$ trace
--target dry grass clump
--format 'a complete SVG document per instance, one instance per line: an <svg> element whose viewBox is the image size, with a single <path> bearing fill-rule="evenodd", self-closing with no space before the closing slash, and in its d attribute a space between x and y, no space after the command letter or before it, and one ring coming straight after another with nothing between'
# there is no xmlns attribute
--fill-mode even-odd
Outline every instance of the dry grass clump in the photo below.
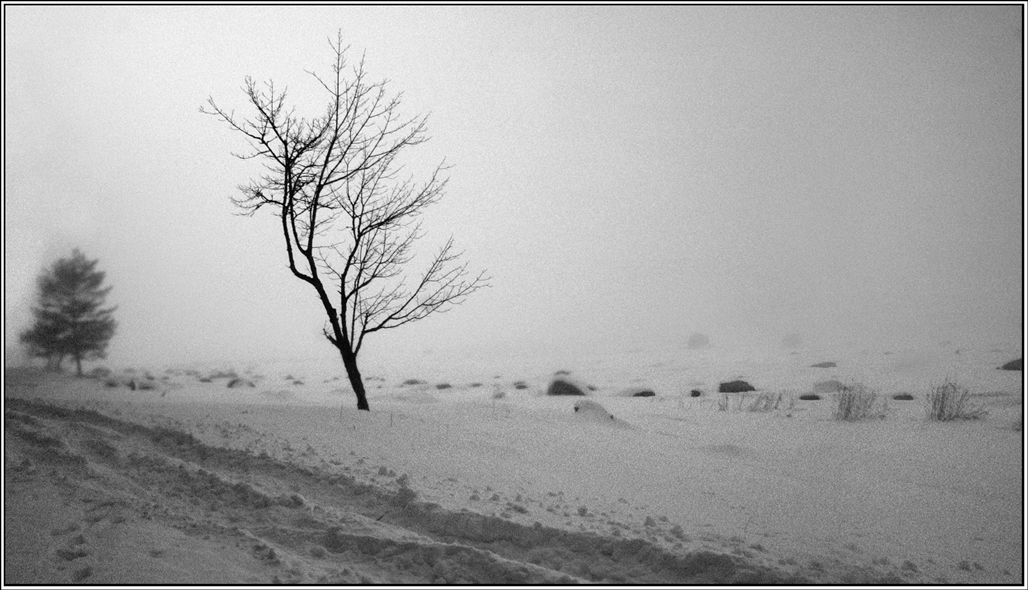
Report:
<svg viewBox="0 0 1028 590"><path fill-rule="evenodd" d="M856 383L844 387L837 393L837 406L834 416L837 420L851 421L884 418L886 413L885 400L878 404L878 394L874 390L866 388L863 384Z"/></svg>
<svg viewBox="0 0 1028 590"><path fill-rule="evenodd" d="M777 409L782 399L783 395L780 393L776 394L770 393L762 393L751 403L747 410L751 412L768 412Z"/></svg>
<svg viewBox="0 0 1028 590"><path fill-rule="evenodd" d="M926 396L927 419L937 421L970 420L983 418L987 413L985 409L970 403L970 391L947 379L940 385L931 387L930 391Z"/></svg>

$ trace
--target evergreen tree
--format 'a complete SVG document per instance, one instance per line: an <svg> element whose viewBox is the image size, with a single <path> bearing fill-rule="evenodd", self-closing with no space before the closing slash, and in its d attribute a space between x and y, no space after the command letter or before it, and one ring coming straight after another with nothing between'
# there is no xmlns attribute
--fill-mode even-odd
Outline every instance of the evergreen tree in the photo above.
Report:
<svg viewBox="0 0 1028 590"><path fill-rule="evenodd" d="M81 361L104 358L107 345L115 330L117 322L111 317L116 308L103 308L104 301L112 287L102 287L106 273L95 270L98 260L89 260L76 248L71 257L58 260L37 279L38 303L33 309L36 320L32 328L22 333L20 339L26 344L31 355L46 358L48 368L59 369L66 356L75 360L78 375L82 375Z"/></svg>

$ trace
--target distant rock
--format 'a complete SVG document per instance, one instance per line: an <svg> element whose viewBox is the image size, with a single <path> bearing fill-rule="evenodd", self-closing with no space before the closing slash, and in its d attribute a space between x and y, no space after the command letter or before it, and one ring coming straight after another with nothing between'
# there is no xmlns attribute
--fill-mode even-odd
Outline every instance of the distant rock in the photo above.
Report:
<svg viewBox="0 0 1028 590"><path fill-rule="evenodd" d="M654 391L650 389L644 388L634 388L625 391L626 395L630 397L653 397L656 395Z"/></svg>
<svg viewBox="0 0 1028 590"><path fill-rule="evenodd" d="M407 379L401 384L405 386L410 385L419 385L426 384L427 382L417 379Z"/></svg>
<svg viewBox="0 0 1028 590"><path fill-rule="evenodd" d="M830 393L845 390L845 385L837 380L827 380L825 381L816 382L813 387L813 391L816 393Z"/></svg>
<svg viewBox="0 0 1028 590"><path fill-rule="evenodd" d="M913 395L909 393L899 393L892 396L892 399L900 401L910 401L914 399Z"/></svg>
<svg viewBox="0 0 1028 590"><path fill-rule="evenodd" d="M783 337L781 344L783 348L789 349L793 349L798 348L802 346L802 339L800 335L793 333L794 334L789 334Z"/></svg>
<svg viewBox="0 0 1028 590"><path fill-rule="evenodd" d="M223 378L234 379L238 377L237 373L233 369L228 371L216 371L208 375L208 379L218 379Z"/></svg>
<svg viewBox="0 0 1028 590"><path fill-rule="evenodd" d="M709 337L701 333L694 333L688 338L687 347L692 350L709 348L711 344Z"/></svg>
<svg viewBox="0 0 1028 590"><path fill-rule="evenodd" d="M440 390L448 389L452 387L452 385L448 383L440 383L436 385L436 388Z"/></svg>
<svg viewBox="0 0 1028 590"><path fill-rule="evenodd" d="M702 393L699 389L694 389L690 391L690 397L699 397L703 394Z"/></svg>
<svg viewBox="0 0 1028 590"><path fill-rule="evenodd" d="M248 387L252 388L256 386L253 382L240 378L235 378L230 380L227 384L227 388L237 388Z"/></svg>
<svg viewBox="0 0 1028 590"><path fill-rule="evenodd" d="M1007 363L998 368L1004 370L1019 371L1023 371L1023 358L1018 358Z"/></svg>
<svg viewBox="0 0 1028 590"><path fill-rule="evenodd" d="M737 380L733 381L720 383L718 391L722 393L736 393L740 392L757 391L753 386L746 382L741 380Z"/></svg>
<svg viewBox="0 0 1028 590"><path fill-rule="evenodd" d="M132 389L145 390L153 390L157 388L157 384L156 381L149 379L139 379L135 381L135 387Z"/></svg>
<svg viewBox="0 0 1028 590"><path fill-rule="evenodd" d="M827 361L821 362L810 365L810 367L815 368L834 368L838 365L834 362Z"/></svg>
<svg viewBox="0 0 1028 590"><path fill-rule="evenodd" d="M819 395L811 393L799 395L799 399L805 401L816 401L822 399Z"/></svg>
<svg viewBox="0 0 1028 590"><path fill-rule="evenodd" d="M547 389L547 395L554 396L566 395L577 396L584 396L588 387L566 376L560 376L552 379Z"/></svg>
<svg viewBox="0 0 1028 590"><path fill-rule="evenodd" d="M522 381L516 381L513 385L516 390L523 390L528 388L528 386L526 382Z"/></svg>

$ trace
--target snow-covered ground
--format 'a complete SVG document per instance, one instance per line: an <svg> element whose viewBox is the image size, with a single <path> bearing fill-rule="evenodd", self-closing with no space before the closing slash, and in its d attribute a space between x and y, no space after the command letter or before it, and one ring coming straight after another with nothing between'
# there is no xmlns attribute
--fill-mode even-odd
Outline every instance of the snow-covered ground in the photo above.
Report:
<svg viewBox="0 0 1028 590"><path fill-rule="evenodd" d="M12 582L159 583L194 582L520 582L709 583L782 581L1024 584L1023 431L1012 426L1023 413L1023 373L996 369L1022 353L1020 348L965 349L937 346L925 350L641 351L577 360L419 357L401 365L364 369L372 413L358 412L340 364L288 361L115 369L121 381L152 375L155 389L133 390L96 381L9 370L5 376L5 524L8 531L22 531L21 552L4 536ZM884 418L850 423L833 419L834 396L804 402L798 397L828 378L867 386L887 402ZM925 393L945 379L963 384L989 413L981 420L941 423L925 420ZM603 411L574 411L576 398L544 395L556 370L594 387L587 398ZM120 521L97 519L76 498L91 489L93 506L113 501ZM159 565L124 567L144 545L114 541L136 535L161 540L138 559ZM717 384L739 378L758 390L722 398ZM761 393L782 394L776 408L766 412L748 410ZM228 389L229 377L204 378L231 371L254 385ZM50 521L28 525L17 517L46 520L32 503L47 502ZM656 391L653 397L627 397L624 392L642 387ZM272 506L239 492L243 484ZM900 391L914 395L912 402L890 399ZM47 409L46 404L80 410L68 414ZM206 566L184 567L198 553ZM168 439L169 432L190 434L193 439ZM837 363L831 368L810 367L825 360Z"/></svg>

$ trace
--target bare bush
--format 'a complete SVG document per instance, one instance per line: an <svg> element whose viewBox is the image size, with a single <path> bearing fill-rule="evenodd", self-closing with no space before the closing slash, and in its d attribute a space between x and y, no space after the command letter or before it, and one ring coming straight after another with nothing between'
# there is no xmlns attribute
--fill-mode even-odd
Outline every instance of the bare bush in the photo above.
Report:
<svg viewBox="0 0 1028 590"><path fill-rule="evenodd" d="M768 412L777 409L782 400L782 394L762 393L753 401L747 409L751 412Z"/></svg>
<svg viewBox="0 0 1028 590"><path fill-rule="evenodd" d="M884 418L886 413L885 399L878 405L878 393L862 384L856 383L843 387L837 394L837 406L834 416L837 420L851 421Z"/></svg>
<svg viewBox="0 0 1028 590"><path fill-rule="evenodd" d="M970 399L971 395L968 388L960 386L956 383L947 379L940 385L932 387L926 398L926 405L927 419L935 421L946 421L979 419L984 417L987 413L985 409L971 403Z"/></svg>

